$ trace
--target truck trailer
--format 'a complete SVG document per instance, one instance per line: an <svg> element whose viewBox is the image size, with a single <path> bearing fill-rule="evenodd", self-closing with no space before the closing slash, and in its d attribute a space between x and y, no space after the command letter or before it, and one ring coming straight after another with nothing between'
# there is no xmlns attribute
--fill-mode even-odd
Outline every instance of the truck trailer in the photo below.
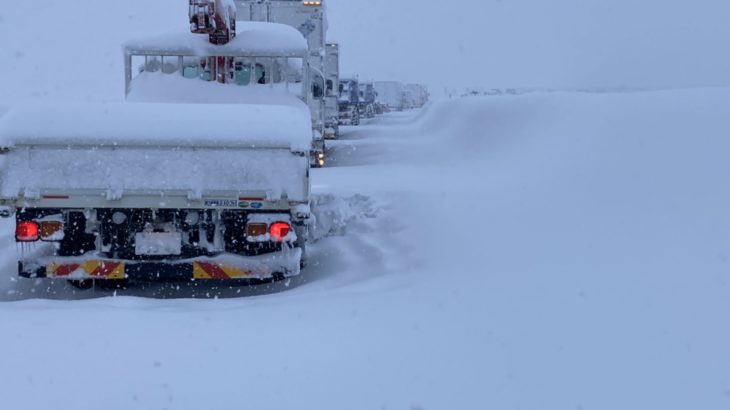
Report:
<svg viewBox="0 0 730 410"><path fill-rule="evenodd" d="M374 87L377 93L376 100L378 103L386 106L393 111L402 111L404 108L404 87L402 83L395 81L374 81Z"/></svg>
<svg viewBox="0 0 730 410"><path fill-rule="evenodd" d="M424 106L427 102L429 98L429 94L428 90L426 86L421 84L407 84L405 87L405 106L408 108L420 108Z"/></svg>

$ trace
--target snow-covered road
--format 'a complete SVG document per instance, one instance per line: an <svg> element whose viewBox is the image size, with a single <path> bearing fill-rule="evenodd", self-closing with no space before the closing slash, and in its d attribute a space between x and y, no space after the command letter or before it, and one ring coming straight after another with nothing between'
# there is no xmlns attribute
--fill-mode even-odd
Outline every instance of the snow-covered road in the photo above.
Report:
<svg viewBox="0 0 730 410"><path fill-rule="evenodd" d="M730 403L730 332L725 324L730 306L730 194L727 189L730 90L690 90L626 94L558 93L440 101L419 112L393 113L358 128L347 128L344 138L331 144L335 166L313 172L319 222L309 268L300 279L272 287L235 289L150 287L110 293L74 291L66 285L15 281L11 224L2 221L3 275L0 279L0 352L0 407L11 409L73 408L78 409L492 409L725 409Z"/></svg>

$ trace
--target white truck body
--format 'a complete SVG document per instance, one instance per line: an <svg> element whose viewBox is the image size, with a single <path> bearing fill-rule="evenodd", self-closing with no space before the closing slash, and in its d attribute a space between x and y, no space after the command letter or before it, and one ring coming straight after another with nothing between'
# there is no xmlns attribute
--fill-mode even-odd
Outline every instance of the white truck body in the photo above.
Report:
<svg viewBox="0 0 730 410"><path fill-rule="evenodd" d="M327 43L325 59L325 78L326 82L325 103L325 138L339 138L339 91L340 75L339 52L340 54L339 44L333 43Z"/></svg>
<svg viewBox="0 0 730 410"><path fill-rule="evenodd" d="M374 83L374 87L377 93L376 101L381 104L388 106L391 110L400 111L404 110L404 87L402 83L395 81L378 81Z"/></svg>
<svg viewBox="0 0 730 410"><path fill-rule="evenodd" d="M306 166L309 141L307 135L308 116L296 107L228 104L190 104L112 103L106 104L65 104L61 106L24 106L14 109L0 120L0 144L6 151L0 186L0 197L3 204L17 207L114 208L203 209L206 202L223 199L234 201L226 206L217 204L216 209L241 209L237 197L262 197L260 209L288 210L291 202L309 204L309 184ZM200 117L207 119L201 128Z"/></svg>
<svg viewBox="0 0 730 410"><path fill-rule="evenodd" d="M420 108L425 105L429 98L429 94L427 89L425 85L419 84L407 84L405 87L406 100L405 104L407 108Z"/></svg>

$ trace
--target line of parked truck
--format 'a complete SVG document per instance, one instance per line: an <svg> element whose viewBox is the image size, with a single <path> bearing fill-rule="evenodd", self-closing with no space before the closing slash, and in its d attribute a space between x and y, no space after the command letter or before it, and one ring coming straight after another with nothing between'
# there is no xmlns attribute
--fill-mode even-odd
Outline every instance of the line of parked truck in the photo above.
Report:
<svg viewBox="0 0 730 410"><path fill-rule="evenodd" d="M66 279L76 287L123 286L130 280L181 281L271 281L298 275L306 262L307 231L313 220L310 205L310 168L326 165L326 138L336 138L341 124L357 124L360 118L388 110L400 110L423 106L429 97L425 87L394 82L360 82L353 78L339 79L339 45L326 42L326 12L321 0L189 0L189 26L165 35L129 40L124 46L125 101L117 103L23 105L11 109L0 121L0 206L0 215L16 219L15 239L21 245L17 271L22 278Z"/></svg>
<svg viewBox="0 0 730 410"><path fill-rule="evenodd" d="M357 77L340 78L340 44L327 41L327 21L326 6L322 0L303 1L299 0L235 0L237 20L284 24L296 28L306 39L309 47L308 62L312 70L314 84L316 89L322 88L322 101L315 100L311 105L315 135L313 145L312 166L317 167L325 166L327 153L325 140L338 138L340 134L340 125L359 125L361 118L371 118L378 114L392 110L401 111L405 109L421 108L428 100L429 94L426 86L419 84L404 85L396 81L373 82L369 81L359 81Z"/></svg>
<svg viewBox="0 0 730 410"><path fill-rule="evenodd" d="M361 118L372 118L377 115L392 111L402 111L407 109L422 108L428 100L430 95L426 86L419 84L411 84L405 85L397 81L360 82L357 78L344 78L340 80L338 101L339 109L338 125L359 125ZM338 130L335 130L334 137L340 136Z"/></svg>

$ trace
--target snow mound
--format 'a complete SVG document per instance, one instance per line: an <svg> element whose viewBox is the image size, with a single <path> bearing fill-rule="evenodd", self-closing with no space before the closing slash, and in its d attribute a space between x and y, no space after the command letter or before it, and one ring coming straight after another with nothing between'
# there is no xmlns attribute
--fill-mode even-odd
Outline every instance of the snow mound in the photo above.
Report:
<svg viewBox="0 0 730 410"><path fill-rule="evenodd" d="M311 240L316 241L326 237L335 236L342 236L346 234L349 226L359 220L376 218L381 210L370 197L358 194L348 197L343 197L332 194L320 194L312 196L312 212L314 216L314 221L310 227L309 236Z"/></svg>

